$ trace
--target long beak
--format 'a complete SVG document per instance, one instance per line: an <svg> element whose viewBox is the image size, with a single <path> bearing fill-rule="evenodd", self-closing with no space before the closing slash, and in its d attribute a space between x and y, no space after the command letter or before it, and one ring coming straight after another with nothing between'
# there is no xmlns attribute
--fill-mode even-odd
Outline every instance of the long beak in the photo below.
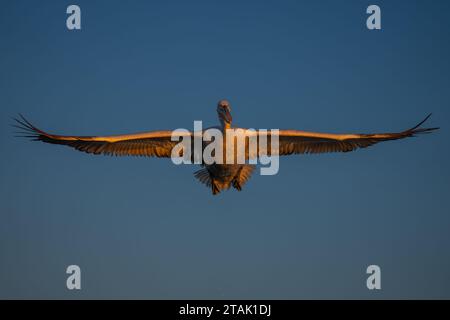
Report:
<svg viewBox="0 0 450 320"><path fill-rule="evenodd" d="M227 108L226 111L224 115L225 120L229 123L232 123L232 117L230 112Z"/></svg>

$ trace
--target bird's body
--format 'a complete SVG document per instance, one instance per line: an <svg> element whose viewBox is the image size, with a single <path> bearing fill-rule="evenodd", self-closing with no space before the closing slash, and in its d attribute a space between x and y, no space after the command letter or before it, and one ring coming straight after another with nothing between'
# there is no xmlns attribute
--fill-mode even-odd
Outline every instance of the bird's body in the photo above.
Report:
<svg viewBox="0 0 450 320"><path fill-rule="evenodd" d="M38 129L21 116L21 119L14 119L19 123L15 126L23 130L26 136L38 141L54 144L66 145L87 153L113 155L121 156L126 155L161 157L170 157L178 142L172 139L172 131L153 131L135 134L108 136L65 136L50 134ZM276 137L279 142L276 148L269 144L263 150L258 143L258 154L282 155L331 152L346 152L370 146L379 142L400 139L434 131L439 128L419 128L430 117L428 116L421 122L413 128L401 132L393 133L359 134L335 134L308 132L296 130L280 130ZM196 178L210 188L213 194L232 187L240 191L251 175L254 170L254 165L235 161L231 163L223 161L224 162L202 163L203 168L193 174ZM224 156L227 152L226 131L232 128L231 108L228 101L222 100L218 102L217 111L220 123L219 130L223 133L224 139L221 146ZM192 138L195 133L185 132L181 136ZM251 134L260 140L262 133L258 131ZM202 153L208 146L208 142L203 142ZM247 160L251 157L249 151L246 155Z"/></svg>

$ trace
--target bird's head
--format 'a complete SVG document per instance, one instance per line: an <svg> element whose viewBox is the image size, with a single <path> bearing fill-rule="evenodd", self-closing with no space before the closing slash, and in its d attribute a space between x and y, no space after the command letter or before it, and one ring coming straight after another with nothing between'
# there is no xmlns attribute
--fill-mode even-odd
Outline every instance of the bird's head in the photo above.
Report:
<svg viewBox="0 0 450 320"><path fill-rule="evenodd" d="M217 107L217 111L220 122L221 121L223 125L228 127L231 125L232 121L231 110L230 103L226 100L220 100L218 103Z"/></svg>

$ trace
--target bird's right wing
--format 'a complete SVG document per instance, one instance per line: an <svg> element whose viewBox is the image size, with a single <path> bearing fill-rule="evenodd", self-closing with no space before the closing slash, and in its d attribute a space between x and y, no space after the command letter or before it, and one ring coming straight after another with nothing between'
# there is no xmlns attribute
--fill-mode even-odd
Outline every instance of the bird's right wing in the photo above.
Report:
<svg viewBox="0 0 450 320"><path fill-rule="evenodd" d="M87 153L121 156L138 156L161 157L171 157L172 149L180 142L171 140L173 131L153 131L133 134L106 136L67 136L50 134L37 128L20 115L20 119L14 119L17 123L16 127L22 130L23 137L27 137L33 140L53 144L65 145ZM178 136L192 136L191 132L180 133L175 134ZM182 156L182 149L177 155Z"/></svg>

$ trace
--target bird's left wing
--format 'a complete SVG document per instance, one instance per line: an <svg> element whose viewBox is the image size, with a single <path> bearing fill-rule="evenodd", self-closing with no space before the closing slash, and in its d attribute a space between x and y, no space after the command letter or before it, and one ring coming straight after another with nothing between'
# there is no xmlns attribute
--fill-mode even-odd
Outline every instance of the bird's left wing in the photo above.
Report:
<svg viewBox="0 0 450 320"><path fill-rule="evenodd" d="M53 144L65 145L87 153L123 156L138 156L161 157L171 157L172 149L180 142L171 140L172 135L172 131L153 131L133 134L104 136L67 136L51 134L43 131L37 128L20 115L20 119L13 119L18 123L14 126L22 130L23 137L28 137L35 141L40 141ZM192 132L178 132L176 136L191 136ZM178 156L182 156L182 151L181 149Z"/></svg>
<svg viewBox="0 0 450 320"><path fill-rule="evenodd" d="M322 133L293 130L280 130L278 135L279 141L278 148L271 148L271 135L267 140L267 146L258 146L258 152L260 156L262 154L283 155L313 153L341 152L346 152L353 151L359 148L364 148L380 142L401 139L415 136L419 134L429 133L440 128L423 128L419 127L430 117L431 113L425 119L415 126L404 131L392 133L356 134L340 134ZM251 158L256 154L251 152L247 155ZM260 134L256 133L256 134L260 140Z"/></svg>

